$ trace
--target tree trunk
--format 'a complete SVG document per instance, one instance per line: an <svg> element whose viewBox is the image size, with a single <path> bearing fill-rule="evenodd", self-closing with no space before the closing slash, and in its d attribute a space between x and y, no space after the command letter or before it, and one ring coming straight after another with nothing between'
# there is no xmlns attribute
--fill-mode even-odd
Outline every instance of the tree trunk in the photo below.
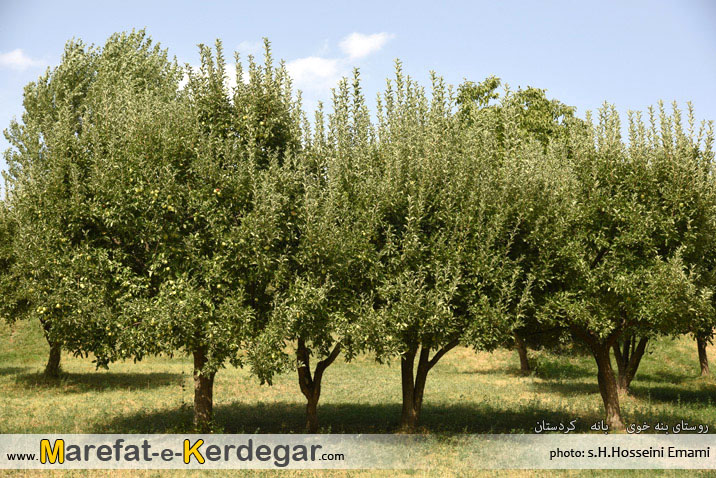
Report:
<svg viewBox="0 0 716 478"><path fill-rule="evenodd" d="M697 336L697 342L698 354L701 372L700 371L701 376L706 376L710 374L707 352L707 345L708 341L706 337L702 336Z"/></svg>
<svg viewBox="0 0 716 478"><path fill-rule="evenodd" d="M617 331L605 340L599 338L590 332L582 328L573 325L571 329L573 333L584 341L589 347L595 359L598 369L598 384L605 408L606 420L607 425L612 429L623 430L625 427L621 417L621 413L619 403L619 397L616 379L611 365L610 350L619 337Z"/></svg>
<svg viewBox="0 0 716 478"><path fill-rule="evenodd" d="M619 397L617 383L611 364L610 355L610 346L602 342L594 342L592 345L592 351L598 367L598 382L606 413L606 423L611 429L624 430L624 423L622 422L619 401Z"/></svg>
<svg viewBox="0 0 716 478"><path fill-rule="evenodd" d="M213 387L215 372L206 372L202 370L207 362L206 351L203 346L193 352L194 362L194 369L193 373L194 381L194 425L197 430L202 433L210 433L213 420Z"/></svg>
<svg viewBox="0 0 716 478"><path fill-rule="evenodd" d="M401 425L401 429L408 432L412 432L416 429L421 409L422 401L422 391L420 391L420 398L418 401L416 386L417 379L414 375L414 362L418 347L414 347L401 357L401 374L402 396ZM423 348L421 351L421 360L424 354L427 349ZM421 383L424 385L426 377L422 377ZM419 373L422 371L419 363Z"/></svg>
<svg viewBox="0 0 716 478"><path fill-rule="evenodd" d="M310 358L311 352L306 346L304 340L299 339L296 352L297 360L297 369L300 388L307 400L306 411L306 430L310 433L317 433L319 427L317 413L317 405L320 398L322 377L326 368L331 365L340 353L341 349L340 343L335 346L326 359L319 361L312 377L310 367Z"/></svg>
<svg viewBox="0 0 716 478"><path fill-rule="evenodd" d="M516 349L517 349L520 361L520 371L524 374L529 374L531 370L528 358L527 352L527 348L523 340L515 333L514 337Z"/></svg>
<svg viewBox="0 0 716 478"><path fill-rule="evenodd" d="M317 433L319 428L319 424L317 414L317 406L320 396L315 397L307 397L306 414L306 423L305 428L308 433Z"/></svg>
<svg viewBox="0 0 716 478"><path fill-rule="evenodd" d="M44 373L48 377L55 378L59 377L60 370L61 352L61 348L58 344L50 342L50 349L49 356Z"/></svg>
<svg viewBox="0 0 716 478"><path fill-rule="evenodd" d="M45 337L50 348L48 360L44 372L45 376L53 378L59 377L61 356L61 346L52 340L50 338L50 322L45 320L41 320L41 324L43 328Z"/></svg>
<svg viewBox="0 0 716 478"><path fill-rule="evenodd" d="M648 342L648 338L643 337L637 342L636 337L627 335L623 340L615 342L612 347L618 371L617 382L618 393L623 394L628 393L629 387L634 378L645 352Z"/></svg>
<svg viewBox="0 0 716 478"><path fill-rule="evenodd" d="M414 432L417 427L419 421L423 400L425 386L428 372L440 359L446 353L457 345L459 341L455 340L448 343L435 354L432 359L429 358L430 346L422 345L420 351L417 370L414 375L414 363L418 348L417 344L410 348L401 358L402 407L400 429L406 432Z"/></svg>

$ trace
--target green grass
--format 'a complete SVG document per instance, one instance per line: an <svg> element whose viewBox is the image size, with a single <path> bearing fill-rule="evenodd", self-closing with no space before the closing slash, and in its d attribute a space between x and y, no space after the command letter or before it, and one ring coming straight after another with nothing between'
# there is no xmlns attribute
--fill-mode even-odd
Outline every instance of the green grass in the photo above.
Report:
<svg viewBox="0 0 716 478"><path fill-rule="evenodd" d="M191 406L193 398L192 367L188 357L155 357L138 363L128 362L113 364L108 371L96 370L90 359L62 355L62 378L55 380L47 379L41 374L49 350L37 323L20 322L12 328L0 327L0 433L179 433L191 431ZM519 375L517 353L505 350L484 354L461 348L448 353L429 375L421 424L423 433L446 435L465 433L532 433L537 420L561 421L578 418L578 431L587 432L590 424L602 418L602 405L596 382L596 368L590 356L556 356L543 352L531 352L535 373L526 377ZM687 338L674 340L664 339L651 345L633 384L632 395L621 399L623 415L626 423L687 420L691 423L707 424L716 431L716 380L699 377L695 343ZM396 431L400 409L399 364L378 365L365 355L350 363L337 362L326 371L319 411L322 432L345 433L391 433ZM303 433L305 403L294 374L277 376L273 386L262 386L245 370L230 368L218 372L214 394L217 431L227 433ZM434 476L435 470L407 472L330 472L330 476ZM485 476L554 476L554 472L509 472L481 472ZM675 472L634 471L629 476L672 476ZM96 476L110 472L65 472L61 476ZM603 476L602 472L561 472L565 476ZM236 472L242 476L263 476L282 472ZM170 472L179 476L203 476L204 472ZM300 476L326 476L329 472L302 472ZM159 476L161 472L142 472L141 476ZM25 476L27 472L8 472L8 476ZM452 472L444 469L438 476L453 476ZM716 358L715 349L709 349L711 357ZM136 473L111 472L122 476Z"/></svg>

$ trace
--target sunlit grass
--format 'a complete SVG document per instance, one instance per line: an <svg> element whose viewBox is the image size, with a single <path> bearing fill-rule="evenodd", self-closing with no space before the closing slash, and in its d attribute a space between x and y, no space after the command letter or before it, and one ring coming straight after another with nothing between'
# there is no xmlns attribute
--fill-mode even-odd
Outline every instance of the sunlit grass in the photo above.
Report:
<svg viewBox="0 0 716 478"><path fill-rule="evenodd" d="M138 363L128 362L113 364L108 371L96 370L90 359L62 355L63 374L59 380L47 379L41 374L48 349L38 325L20 322L12 328L0 328L0 433L179 433L191 431L192 367L188 357L153 357ZM532 433L537 420L559 421L577 419L578 431L587 432L589 425L602 417L602 405L596 382L596 368L590 356L557 356L544 352L530 352L536 372L526 377L519 374L516 353L506 350L482 354L460 347L447 355L429 374L422 420L422 432L443 435L466 433ZM633 395L621 398L625 422L674 422L682 419L716 428L715 380L699 377L695 343L687 338L663 339L652 345L632 386ZM319 411L322 432L345 433L391 433L397 430L400 407L399 364L378 365L365 355L350 363L337 362L326 371ZM303 433L305 403L294 374L277 376L273 386L262 386L245 370L230 368L218 372L214 391L217 433ZM368 476L453 476L448 472L368 472ZM554 472L520 472L513 476L552 476ZM331 476L365 476L364 472L331 472ZM104 472L72 472L70 476L95 476ZM299 476L326 476L326 472L302 472ZM182 476L196 476L199 472L172 472ZM580 472L578 476L601 476L597 472ZM142 472L139 476L159 476L159 472ZM648 476L643 472L634 472L631 476ZM8 474L23 477L26 471ZM487 476L505 476L491 471ZM136 473L112 472L122 476ZM249 476L267 474L242 472ZM708 350L715 359L714 349Z"/></svg>

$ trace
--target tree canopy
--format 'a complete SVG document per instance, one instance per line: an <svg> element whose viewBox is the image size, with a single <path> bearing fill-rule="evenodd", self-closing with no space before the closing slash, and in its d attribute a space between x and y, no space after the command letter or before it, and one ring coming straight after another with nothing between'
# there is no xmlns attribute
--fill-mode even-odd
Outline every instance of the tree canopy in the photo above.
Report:
<svg viewBox="0 0 716 478"><path fill-rule="evenodd" d="M247 366L259 381L271 383L276 374L294 371L307 404L307 430L318 430L317 408L324 372L341 355L349 361L359 353L371 353L379 362L400 360L402 392L401 427L413 431L419 422L428 374L444 355L459 344L486 351L515 342L551 343L549 332L585 345L594 357L608 424L622 427L618 392L627 389L652 336L692 334L702 343L713 335L716 268L716 201L712 124L696 125L691 104L685 123L681 111L650 110L647 125L638 113L630 114L627 142L614 106L604 105L595 122L537 88L498 91L502 81L492 76L478 84L467 81L455 89L433 72L429 89L405 74L399 61L372 114L363 93L359 72L337 84L329 112L321 105L310 122L283 62L275 63L267 40L262 64L235 56L236 78L232 87L221 41L212 48L199 44L199 66L181 65L142 31L112 35L101 48L68 41L61 62L25 88L23 117L9 124L5 197L0 208L0 314L10 322L24 318L40 320L51 350L47 373L58 375L60 350L94 358L98 366L151 354L186 353L194 358L194 424L200 432L212 430L214 376L225 365Z"/></svg>

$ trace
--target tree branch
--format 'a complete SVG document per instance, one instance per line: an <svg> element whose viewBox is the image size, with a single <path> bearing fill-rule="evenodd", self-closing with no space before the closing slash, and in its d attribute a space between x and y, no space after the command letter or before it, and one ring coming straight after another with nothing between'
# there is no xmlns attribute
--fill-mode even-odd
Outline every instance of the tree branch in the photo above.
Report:
<svg viewBox="0 0 716 478"><path fill-rule="evenodd" d="M596 257L594 259L591 264L590 269L594 269L599 263L603 258L609 250L608 248L604 247L602 247L597 253Z"/></svg>
<svg viewBox="0 0 716 478"><path fill-rule="evenodd" d="M311 377L310 366L310 359L308 351L303 340L298 338L298 346L296 351L297 361L297 369L300 388L303 394L308 398L312 396L313 392L313 381Z"/></svg>
<svg viewBox="0 0 716 478"><path fill-rule="evenodd" d="M326 368L332 364L341 352L341 344L338 342L330 353L327 358L318 362L314 375L313 379L314 383L320 384L322 375Z"/></svg>
<svg viewBox="0 0 716 478"><path fill-rule="evenodd" d="M448 352L459 344L458 339L454 339L439 350L428 363L428 370L432 369L437 362Z"/></svg>
<svg viewBox="0 0 716 478"><path fill-rule="evenodd" d="M635 369L644 353L649 339L646 337L642 337L639 342L633 350L629 362L628 366L630 371Z"/></svg>
<svg viewBox="0 0 716 478"><path fill-rule="evenodd" d="M623 355L618 343L613 345L613 351L619 367L623 362Z"/></svg>

